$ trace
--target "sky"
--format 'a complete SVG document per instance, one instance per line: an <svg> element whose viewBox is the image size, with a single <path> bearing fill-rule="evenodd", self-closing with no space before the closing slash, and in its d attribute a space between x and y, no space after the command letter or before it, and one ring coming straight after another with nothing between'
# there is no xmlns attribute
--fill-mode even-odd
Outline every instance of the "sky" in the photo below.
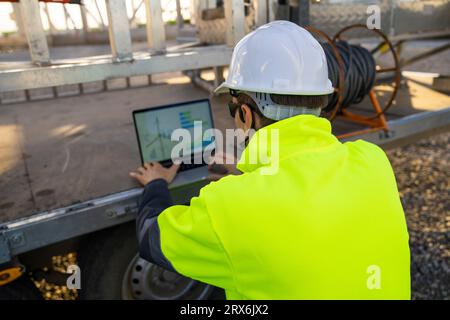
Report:
<svg viewBox="0 0 450 320"><path fill-rule="evenodd" d="M17 30L15 22L11 17L13 13L12 3L0 2L0 34L13 32ZM51 21L55 28L61 30L65 30L66 26L63 5L56 3L47 4ZM99 27L100 18L94 0L83 0L87 9L92 15L88 14L88 23L90 28L95 28ZM69 29L73 29L73 23L77 29L81 29L82 25L79 5L71 4L66 4L65 6L72 19L68 23ZM167 21L176 19L176 4L175 0L162 0L163 14L163 20ZM45 4L40 1L41 11L41 15L44 29L49 30L49 22L44 10ZM190 0L181 0L182 13L184 18L189 18L189 10ZM126 0L128 17L132 17L132 8L134 2L134 7L138 6L141 0ZM98 4L103 20L107 23L107 18L105 4L105 0L98 0ZM136 21L139 23L145 23L145 16L144 5L142 5L136 15Z"/></svg>

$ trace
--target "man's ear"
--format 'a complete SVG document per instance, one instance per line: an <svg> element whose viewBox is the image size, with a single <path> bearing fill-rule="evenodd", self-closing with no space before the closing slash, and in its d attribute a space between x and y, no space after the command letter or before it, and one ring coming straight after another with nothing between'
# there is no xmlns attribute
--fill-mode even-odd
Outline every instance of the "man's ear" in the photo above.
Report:
<svg viewBox="0 0 450 320"><path fill-rule="evenodd" d="M248 105L244 104L240 106L243 112L245 129L247 130L252 128L253 123L254 119L253 118L253 114L250 107Z"/></svg>

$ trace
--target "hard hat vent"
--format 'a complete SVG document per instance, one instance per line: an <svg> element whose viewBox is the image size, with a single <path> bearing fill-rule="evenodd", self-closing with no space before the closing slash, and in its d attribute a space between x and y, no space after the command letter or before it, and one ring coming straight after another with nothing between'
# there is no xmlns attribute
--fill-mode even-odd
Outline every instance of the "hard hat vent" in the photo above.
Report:
<svg viewBox="0 0 450 320"><path fill-rule="evenodd" d="M319 116L321 111L320 108L312 108L301 106L288 106L275 103L271 98L270 94L264 93L243 91L251 97L256 104L260 112L267 118L274 120L280 120L294 116L302 114L308 114L312 115Z"/></svg>

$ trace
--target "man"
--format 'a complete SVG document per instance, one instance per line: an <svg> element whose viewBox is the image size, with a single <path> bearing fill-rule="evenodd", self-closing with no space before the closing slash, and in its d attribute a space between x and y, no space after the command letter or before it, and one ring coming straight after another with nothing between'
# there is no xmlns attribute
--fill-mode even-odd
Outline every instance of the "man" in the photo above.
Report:
<svg viewBox="0 0 450 320"><path fill-rule="evenodd" d="M176 175L177 165L167 169L156 163L147 164L130 175L146 186L137 222L141 257L180 274L226 289L227 299L410 299L410 277L408 237L405 219L392 169L383 151L375 145L362 141L341 143L332 135L329 121L319 117L320 109L326 105L328 96L333 90L328 74L325 55L319 43L305 30L290 22L276 21L263 26L242 39L234 50L227 81L218 88L218 92L229 91L232 97L229 107L237 128L247 131L253 127L257 131L249 141L237 168L244 174L225 177L204 187L188 206L172 205L167 187ZM251 162L253 152L263 150L268 153L267 161ZM261 147L256 143L274 132L279 139L265 139L268 145ZM263 171L275 162L276 171L267 173Z"/></svg>

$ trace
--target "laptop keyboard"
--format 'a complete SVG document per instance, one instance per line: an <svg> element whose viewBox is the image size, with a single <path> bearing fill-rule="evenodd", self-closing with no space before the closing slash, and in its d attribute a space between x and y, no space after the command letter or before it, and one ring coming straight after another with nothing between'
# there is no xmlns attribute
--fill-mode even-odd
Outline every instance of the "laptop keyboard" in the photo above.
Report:
<svg viewBox="0 0 450 320"><path fill-rule="evenodd" d="M189 164L181 163L180 168L179 170L182 171L188 170L200 167L205 166L205 163L195 164L193 163Z"/></svg>
<svg viewBox="0 0 450 320"><path fill-rule="evenodd" d="M207 165L204 163L184 163L184 162L180 164L179 172L180 171L184 171L200 167ZM168 168L172 166L172 162L170 161L163 161L165 162L160 162L164 167Z"/></svg>

